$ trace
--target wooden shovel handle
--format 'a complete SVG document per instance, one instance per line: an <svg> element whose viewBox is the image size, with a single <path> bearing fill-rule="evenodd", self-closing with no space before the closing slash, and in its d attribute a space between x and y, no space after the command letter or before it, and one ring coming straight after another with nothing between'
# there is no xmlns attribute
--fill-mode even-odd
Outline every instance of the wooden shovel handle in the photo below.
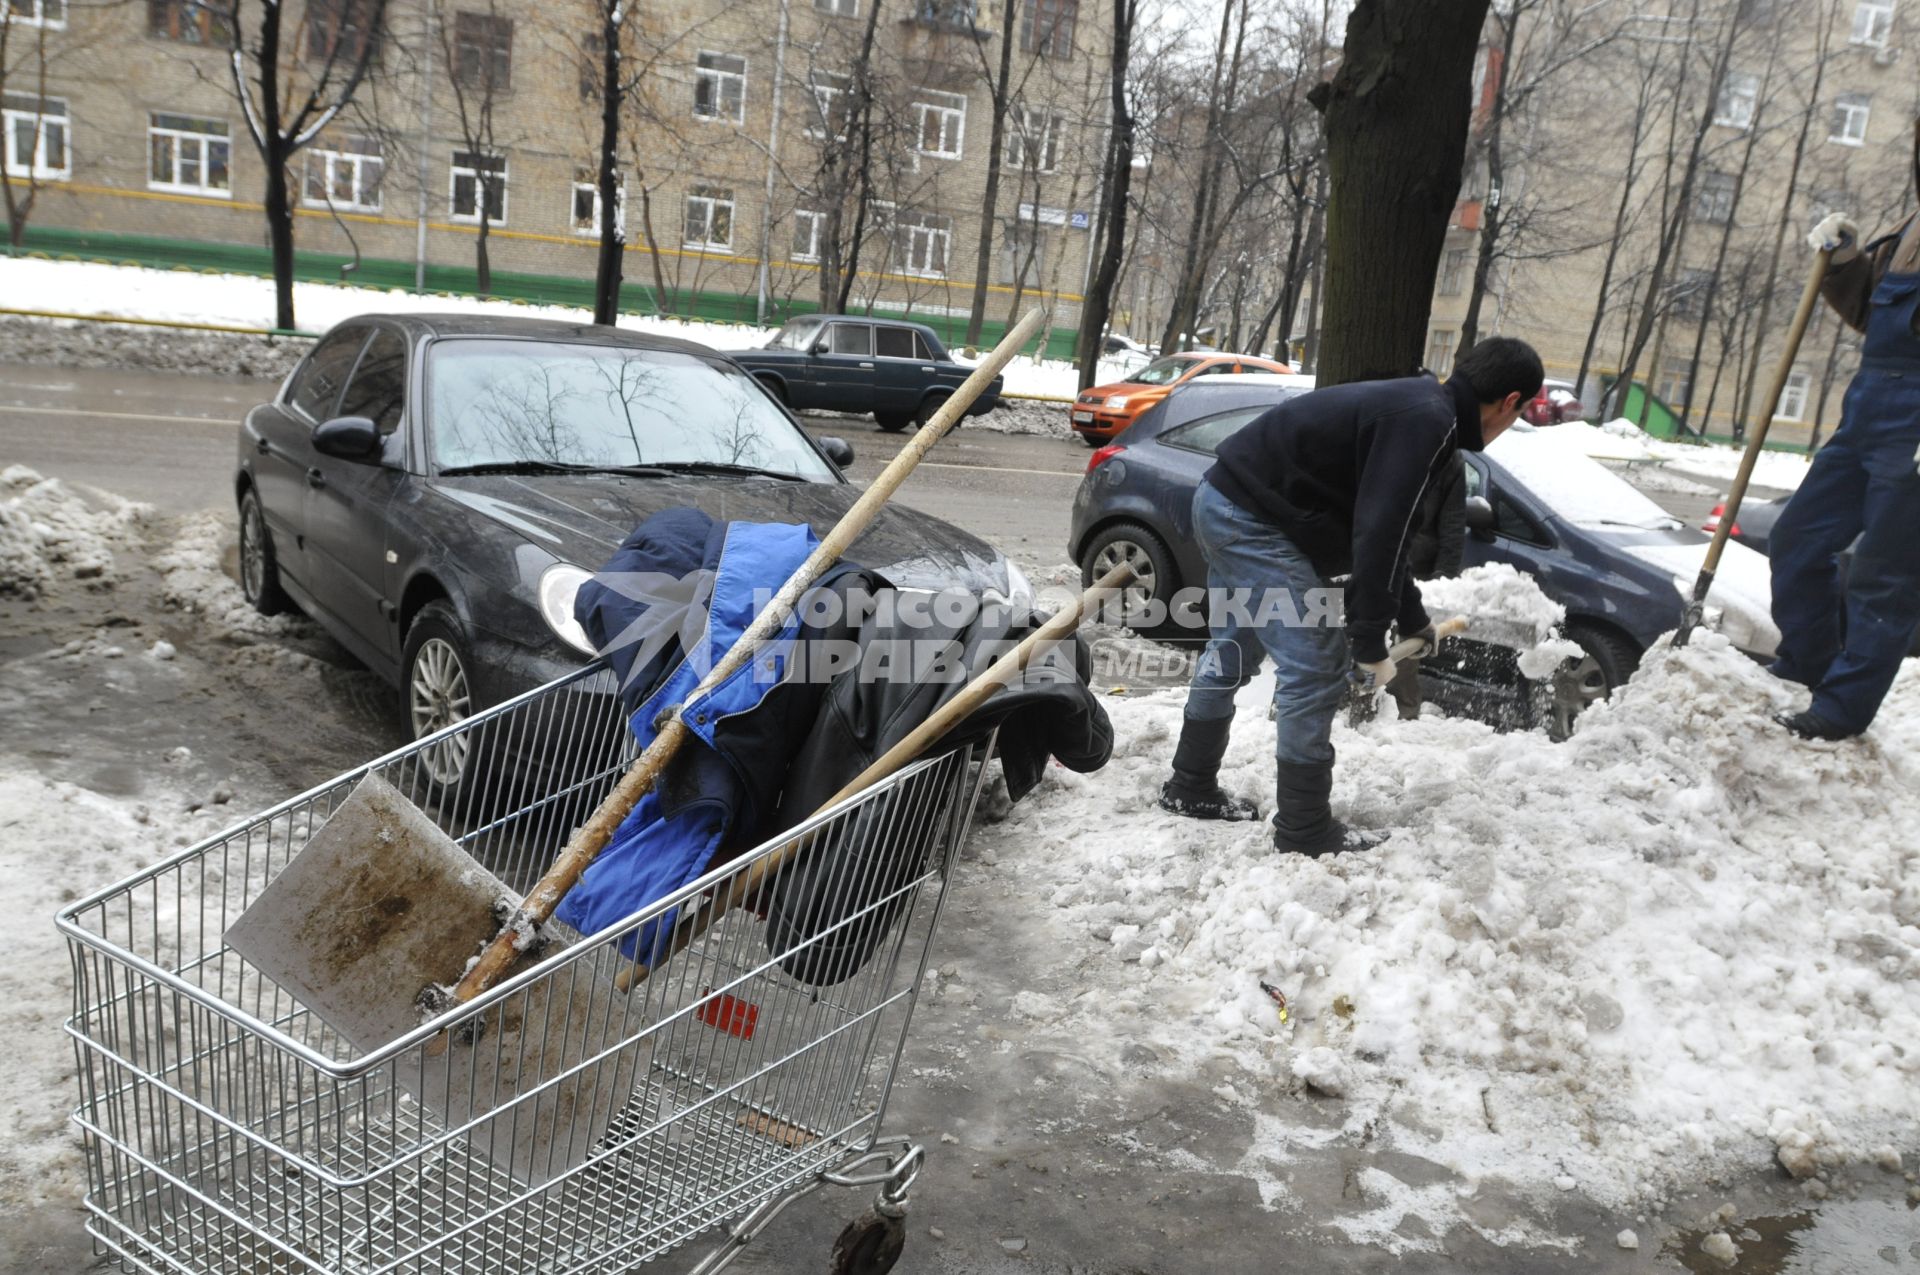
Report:
<svg viewBox="0 0 1920 1275"><path fill-rule="evenodd" d="M545 875L528 894L519 909L452 989L454 1003L470 1002L500 978L521 954L514 941L548 919L642 796L648 792L690 734L682 719L685 712L750 660L785 625L805 591L865 530L926 454L968 410L993 379L1044 324L1047 312L1036 307L1026 314L895 457L797 569L749 627L679 707L593 814L576 830Z"/></svg>
<svg viewBox="0 0 1920 1275"><path fill-rule="evenodd" d="M1134 567L1124 562L1111 569L1070 604L1056 613L933 713L927 719L823 803L823 811L877 783L906 766L996 694L1019 678L1034 659L1077 631L1082 617L1106 598L1133 581ZM655 967L681 952L722 917L760 890L767 879L799 854L803 837L792 839L733 878L730 889L678 924L665 952L654 960ZM622 992L648 977L649 964L638 960L615 979Z"/></svg>

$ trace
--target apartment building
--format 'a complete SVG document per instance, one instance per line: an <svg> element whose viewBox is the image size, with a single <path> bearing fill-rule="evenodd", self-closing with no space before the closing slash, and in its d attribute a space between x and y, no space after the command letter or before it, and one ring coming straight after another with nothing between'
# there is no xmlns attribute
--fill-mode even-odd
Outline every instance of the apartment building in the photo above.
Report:
<svg viewBox="0 0 1920 1275"><path fill-rule="evenodd" d="M1745 384L1764 396L1811 261L1803 235L1827 211L1847 211L1871 234L1915 210L1912 177L1915 120L1920 111L1919 8L1910 0L1740 0L1722 10L1738 17L1674 256L1664 272L1653 337L1636 361L1635 381L1654 390L1653 418L1684 417L1690 430L1732 435ZM1550 377L1576 378L1599 310L1585 389L1591 403L1618 372L1637 315L1644 309L1663 180L1676 186L1716 53L1710 28L1694 32L1695 47L1683 46L1678 7L1635 6L1641 19L1601 51L1557 70L1539 110L1510 125L1509 146L1523 158L1507 170L1508 198L1526 200L1529 181L1551 187L1533 195L1532 210L1551 221L1551 233L1497 259L1479 330L1524 336L1541 349ZM1803 444L1838 424L1841 394L1857 362L1857 339L1821 307L1803 342L1774 413L1774 439ZM1481 165L1471 168L1437 274L1426 362L1445 371L1458 350L1483 219L1494 192ZM1630 151L1639 85L1634 69L1652 39L1666 40L1672 88L1642 120L1639 154ZM1624 181L1635 214L1618 244L1604 304L1601 287ZM1784 213L1786 228L1777 272L1767 274ZM1677 131L1662 111L1680 111Z"/></svg>
<svg viewBox="0 0 1920 1275"><path fill-rule="evenodd" d="M924 0L672 0L631 10L622 57L635 82L623 112L618 208L625 240L623 307L768 322L819 306L823 231L855 182L867 194L852 306L923 318L957 335L972 302L1002 33L1011 24L1008 118L988 284L989 335L1038 296L1051 301L1057 340L1069 343L1086 274L1104 135L1103 38L1077 0ZM600 124L601 13L591 0L391 0L373 31L373 0L306 0L285 19L279 75L295 103L329 61L346 66L370 42L370 67L350 106L325 122L291 165L302 272L432 289L471 290L483 244L497 294L586 302L603 211L594 183ZM0 0L7 21L5 166L17 193L35 187L26 243L33 252L266 270L265 172L231 79L233 22L255 41L264 4L160 0L85 6L65 0ZM862 47L875 105L858 138L846 133L847 100Z"/></svg>

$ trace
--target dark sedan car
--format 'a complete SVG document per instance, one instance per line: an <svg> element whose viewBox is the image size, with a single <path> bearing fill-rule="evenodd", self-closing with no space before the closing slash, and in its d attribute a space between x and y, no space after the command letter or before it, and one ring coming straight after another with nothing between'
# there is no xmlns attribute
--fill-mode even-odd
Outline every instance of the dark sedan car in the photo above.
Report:
<svg viewBox="0 0 1920 1275"><path fill-rule="evenodd" d="M1534 577L1544 592L1567 609L1566 633L1587 655L1563 680L1577 701L1556 706L1570 716L1582 702L1603 696L1629 676L1648 644L1678 624L1708 537L1685 527L1604 467L1547 431L1518 424L1485 453L1466 455L1470 530L1463 563L1507 562ZM1272 405L1312 387L1307 377L1245 376L1185 387L1094 456L1074 499L1070 550L1089 580L1122 559L1134 563L1143 587L1165 603L1185 586L1205 584L1205 561L1191 534L1192 493L1226 437ZM1478 643L1461 642L1459 659L1428 661L1435 701L1508 722L1523 722L1532 711L1511 656ZM1766 656L1778 638L1768 616L1768 577L1764 558L1731 544L1721 565L1709 606L1720 628L1742 649ZM1177 610L1163 633L1202 633L1197 615Z"/></svg>
<svg viewBox="0 0 1920 1275"><path fill-rule="evenodd" d="M638 522L669 507L695 506L718 518L808 523L824 534L860 495L838 470L853 454L841 439L812 440L755 382L721 355L698 345L606 328L519 319L375 315L344 322L319 342L270 402L251 410L240 428L237 474L243 589L262 612L295 602L360 659L404 691L408 725L416 738L578 666L594 652L573 616L574 593ZM996 549L949 524L895 504L885 509L848 555L909 588L958 587L1011 600L1031 598L1026 580Z"/></svg>
<svg viewBox="0 0 1920 1275"><path fill-rule="evenodd" d="M892 433L914 423L925 424L973 370L953 360L933 330L921 324L856 316L813 315L789 320L764 348L729 352L730 358L748 370L788 407L858 414L873 413L881 429ZM1004 378L996 377L969 409L969 415L980 415L996 407Z"/></svg>

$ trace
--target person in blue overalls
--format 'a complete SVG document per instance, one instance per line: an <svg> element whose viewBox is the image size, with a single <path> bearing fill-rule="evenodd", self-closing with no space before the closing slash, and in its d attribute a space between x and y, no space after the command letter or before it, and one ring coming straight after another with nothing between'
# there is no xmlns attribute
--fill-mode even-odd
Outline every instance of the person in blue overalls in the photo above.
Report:
<svg viewBox="0 0 1920 1275"><path fill-rule="evenodd" d="M1783 511L1771 535L1773 617L1782 635L1773 672L1813 690L1810 707L1775 719L1802 738L1834 740L1858 736L1870 726L1920 628L1920 216L1860 248L1855 226L1837 214L1818 224L1808 242L1833 252L1823 296L1845 322L1865 334L1860 368L1846 392L1841 426L1814 458L1806 478ZM1852 544L1854 550L1843 583L1838 556ZM1916 121L1915 176L1920 179L1920 127Z"/></svg>

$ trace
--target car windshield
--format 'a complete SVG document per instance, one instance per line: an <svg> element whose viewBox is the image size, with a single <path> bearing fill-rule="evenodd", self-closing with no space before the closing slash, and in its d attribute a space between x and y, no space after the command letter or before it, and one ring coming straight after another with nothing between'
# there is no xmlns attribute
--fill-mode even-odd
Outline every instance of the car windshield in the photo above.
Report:
<svg viewBox="0 0 1920 1275"><path fill-rule="evenodd" d="M1153 361L1127 378L1130 382L1149 385L1170 384L1192 369L1195 361L1187 358L1169 357Z"/></svg>
<svg viewBox="0 0 1920 1275"><path fill-rule="evenodd" d="M809 349L814 336L820 326L819 319L791 319L777 331L764 348L803 350Z"/></svg>
<svg viewBox="0 0 1920 1275"><path fill-rule="evenodd" d="M834 481L834 473L799 430L744 373L683 352L555 342L448 339L433 344L427 368L428 419L434 459L441 469L519 465L598 469L657 466L728 466L814 481Z"/></svg>
<svg viewBox="0 0 1920 1275"><path fill-rule="evenodd" d="M1486 454L1498 461L1510 476L1557 516L1569 522L1590 527L1665 530L1677 528L1682 524L1625 480L1549 429L1544 431L1517 424L1487 447Z"/></svg>

